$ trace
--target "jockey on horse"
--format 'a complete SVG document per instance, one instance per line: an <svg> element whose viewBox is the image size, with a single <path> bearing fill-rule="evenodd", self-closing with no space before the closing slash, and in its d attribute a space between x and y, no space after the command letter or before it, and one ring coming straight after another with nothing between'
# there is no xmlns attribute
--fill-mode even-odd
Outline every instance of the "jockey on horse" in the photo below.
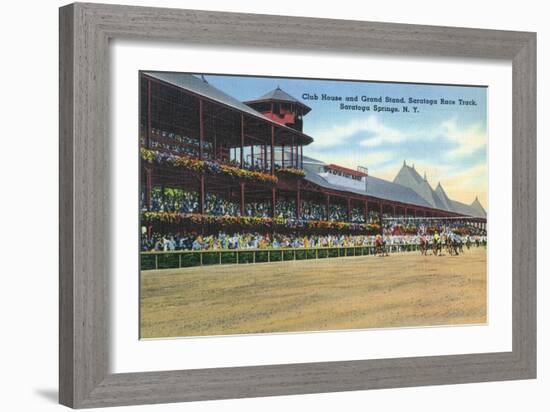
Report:
<svg viewBox="0 0 550 412"><path fill-rule="evenodd" d="M434 256L437 256L439 254L440 257L441 255L441 239L437 230L436 230L433 237L433 252Z"/></svg>
<svg viewBox="0 0 550 412"><path fill-rule="evenodd" d="M389 256L385 248L385 242L380 234L378 234L375 239L376 252L378 256Z"/></svg>
<svg viewBox="0 0 550 412"><path fill-rule="evenodd" d="M428 248L429 246L429 242L425 233L422 233L421 237L420 238L420 246L421 254L423 255L427 255Z"/></svg>

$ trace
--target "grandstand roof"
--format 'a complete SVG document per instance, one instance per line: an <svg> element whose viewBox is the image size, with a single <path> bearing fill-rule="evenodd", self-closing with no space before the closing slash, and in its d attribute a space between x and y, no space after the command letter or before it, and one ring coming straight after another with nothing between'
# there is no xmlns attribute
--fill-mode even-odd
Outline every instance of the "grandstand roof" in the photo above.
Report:
<svg viewBox="0 0 550 412"><path fill-rule="evenodd" d="M367 195L378 198L399 202L411 204L426 207L432 207L425 200L412 190L404 186L387 181L383 179L377 178L371 175L367 176L366 190L361 190L333 184L328 181L318 173L318 164L323 164L317 160L317 165L307 162L304 158L304 170L306 174L305 178L310 181L320 186L335 190L350 192L362 195Z"/></svg>
<svg viewBox="0 0 550 412"><path fill-rule="evenodd" d="M313 139L303 133L274 121L251 107L211 85L204 79L191 74L171 72L158 72L144 72L144 74L150 77L189 91L195 94L200 95L229 107L273 124L305 139L307 143L311 143Z"/></svg>
<svg viewBox="0 0 550 412"><path fill-rule="evenodd" d="M426 180L417 173L415 169L404 164L393 182L378 178L371 175L367 176L366 190L361 190L331 183L319 174L319 165L329 166L318 160L304 157L304 170L306 174L306 179L320 186L335 190L355 193L407 204L444 210L472 217L486 217L486 212L477 198L470 206L466 204L450 199L440 183L434 191Z"/></svg>

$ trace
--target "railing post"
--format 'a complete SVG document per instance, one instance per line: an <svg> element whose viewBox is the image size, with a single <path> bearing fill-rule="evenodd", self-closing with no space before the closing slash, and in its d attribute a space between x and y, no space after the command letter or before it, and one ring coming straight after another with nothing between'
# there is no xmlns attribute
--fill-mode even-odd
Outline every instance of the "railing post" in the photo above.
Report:
<svg viewBox="0 0 550 412"><path fill-rule="evenodd" d="M155 269L158 270L158 254L155 254Z"/></svg>

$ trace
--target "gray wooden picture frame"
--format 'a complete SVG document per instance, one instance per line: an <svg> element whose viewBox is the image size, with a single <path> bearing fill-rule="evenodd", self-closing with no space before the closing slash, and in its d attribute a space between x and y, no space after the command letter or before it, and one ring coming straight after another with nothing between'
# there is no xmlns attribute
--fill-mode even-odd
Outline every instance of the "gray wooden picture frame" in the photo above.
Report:
<svg viewBox="0 0 550 412"><path fill-rule="evenodd" d="M60 244L59 371L60 403L75 408L268 396L536 378L536 33L334 20L325 19L77 3L60 8ZM513 349L509 352L241 367L118 374L109 374L108 273L109 268L108 209L109 161L108 129L109 117L109 39L136 39L182 42L192 44L274 48L355 53L375 53L467 58L491 58L511 61L513 66L513 268Z"/></svg>

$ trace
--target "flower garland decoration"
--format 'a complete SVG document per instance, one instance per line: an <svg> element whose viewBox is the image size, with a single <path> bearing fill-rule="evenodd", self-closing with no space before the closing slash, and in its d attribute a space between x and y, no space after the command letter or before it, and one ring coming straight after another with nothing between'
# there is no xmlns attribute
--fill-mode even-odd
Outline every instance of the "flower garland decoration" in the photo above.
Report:
<svg viewBox="0 0 550 412"><path fill-rule="evenodd" d="M331 221L322 221L314 220L308 221L293 219L262 217L224 215L220 216L195 213L165 212L160 212L146 211L142 213L142 221L148 223L188 224L195 225L212 225L216 224L223 227L232 226L240 226L244 228L280 228L295 229L299 228L327 230L339 230L365 232L373 235L381 230L379 224L365 224Z"/></svg>
<svg viewBox="0 0 550 412"><path fill-rule="evenodd" d="M252 181L257 181L268 184L276 184L278 181L278 177L265 173L243 169L235 166L228 165L206 160L201 160L184 155L176 155L160 152L153 150L141 148L140 153L142 160L148 163L167 163L174 167L182 168L194 172L199 173L203 172L213 174L221 174L229 176L233 178Z"/></svg>
<svg viewBox="0 0 550 412"><path fill-rule="evenodd" d="M142 221L149 223L187 223L195 225L212 224L218 224L222 226L228 226L237 225L245 227L270 227L273 223L273 219L264 217L237 216L225 215L221 216L192 213L166 212L151 212L147 211L142 213Z"/></svg>
<svg viewBox="0 0 550 412"><path fill-rule="evenodd" d="M283 168L276 168L276 173L285 175L289 175L291 177L299 177L297 178L305 177L305 174L304 170L297 168L289 167L285 167Z"/></svg>

